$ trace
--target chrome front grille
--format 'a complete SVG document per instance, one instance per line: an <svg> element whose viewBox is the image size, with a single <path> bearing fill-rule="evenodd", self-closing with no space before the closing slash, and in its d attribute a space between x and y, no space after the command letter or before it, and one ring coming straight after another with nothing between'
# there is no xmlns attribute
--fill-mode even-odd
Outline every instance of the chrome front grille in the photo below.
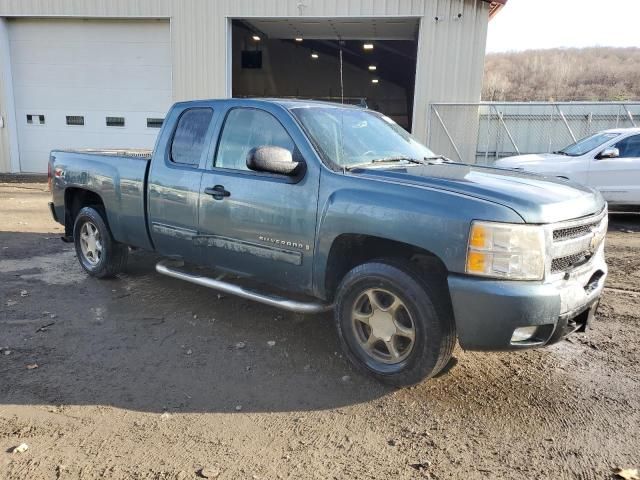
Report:
<svg viewBox="0 0 640 480"><path fill-rule="evenodd" d="M598 215L574 221L567 222L557 225L552 225L551 263L549 268L552 275L570 271L589 262L594 254L602 244L608 224L607 213L606 209Z"/></svg>
<svg viewBox="0 0 640 480"><path fill-rule="evenodd" d="M564 272L584 264L591 258L590 252L582 252L564 257L555 258L552 260L551 269L552 273Z"/></svg>
<svg viewBox="0 0 640 480"><path fill-rule="evenodd" d="M589 235L594 227L597 227L600 222L596 221L584 225L574 226L575 227L560 228L553 231L553 240L554 242L567 240L581 237L587 235Z"/></svg>

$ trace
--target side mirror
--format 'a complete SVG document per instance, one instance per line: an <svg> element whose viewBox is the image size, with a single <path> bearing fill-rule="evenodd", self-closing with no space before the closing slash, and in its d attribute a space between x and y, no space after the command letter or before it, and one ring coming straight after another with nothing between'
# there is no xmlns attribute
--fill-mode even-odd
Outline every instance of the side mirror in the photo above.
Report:
<svg viewBox="0 0 640 480"><path fill-rule="evenodd" d="M248 154L246 161L247 167L251 170L292 176L297 173L302 163L294 161L292 154L289 150L275 146L262 146L251 149Z"/></svg>
<svg viewBox="0 0 640 480"><path fill-rule="evenodd" d="M616 158L620 156L620 152L618 148L613 147L609 147L604 150L599 154L598 153L597 159L599 159Z"/></svg>

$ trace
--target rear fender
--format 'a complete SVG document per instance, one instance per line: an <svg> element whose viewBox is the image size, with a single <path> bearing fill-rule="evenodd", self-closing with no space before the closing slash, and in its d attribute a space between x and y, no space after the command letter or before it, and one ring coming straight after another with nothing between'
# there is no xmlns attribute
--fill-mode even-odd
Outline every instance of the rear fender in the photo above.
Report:
<svg viewBox="0 0 640 480"><path fill-rule="evenodd" d="M121 243L146 249L152 249L146 230L144 200L144 187L146 167L142 160L131 159L123 157L67 152L52 152L55 158L53 167L61 172L53 181L53 196L55 205L65 203L65 212L72 207L66 203L75 191L86 191L100 198L104 207L107 222L115 240Z"/></svg>

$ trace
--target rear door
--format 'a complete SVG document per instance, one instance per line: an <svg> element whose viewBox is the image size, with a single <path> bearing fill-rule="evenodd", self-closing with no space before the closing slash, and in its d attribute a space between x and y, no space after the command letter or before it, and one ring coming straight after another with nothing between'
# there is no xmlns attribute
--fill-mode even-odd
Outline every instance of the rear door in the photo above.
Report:
<svg viewBox="0 0 640 480"><path fill-rule="evenodd" d="M197 235L199 208L199 193L202 174L213 133L214 117L213 107L205 106L179 107L172 110L168 119L168 125L175 125L173 131L164 131L155 150L148 181L148 217L150 233L156 250L161 254L170 256L175 255L194 262L199 261L198 250L194 248L193 239Z"/></svg>
<svg viewBox="0 0 640 480"><path fill-rule="evenodd" d="M298 291L311 291L312 259L314 249L320 166L306 157L310 155L308 142L293 119L276 105L261 103L262 107L231 106L225 114L224 120L219 128L219 139L209 165L202 178L199 226L201 235L198 242L201 247L203 261L208 265L270 282L273 286ZM254 147L277 146L290 150L296 158L306 160L306 169L295 177L251 171L246 166L247 153ZM211 189L226 193L222 195L210 195Z"/></svg>
<svg viewBox="0 0 640 480"><path fill-rule="evenodd" d="M592 162L589 174L589 185L598 189L610 204L640 204L640 135L636 134L628 137L616 143L613 147L618 148L620 155L615 158L595 158Z"/></svg>

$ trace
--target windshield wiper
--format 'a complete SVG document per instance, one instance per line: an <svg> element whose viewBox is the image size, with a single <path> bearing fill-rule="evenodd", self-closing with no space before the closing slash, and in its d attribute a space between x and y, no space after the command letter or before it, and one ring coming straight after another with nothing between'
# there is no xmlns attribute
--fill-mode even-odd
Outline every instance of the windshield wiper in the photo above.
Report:
<svg viewBox="0 0 640 480"><path fill-rule="evenodd" d="M372 160L372 163L391 163L396 162L405 161L417 164L421 164L424 163L419 160L413 158L400 156L395 156L397 157L388 157L377 159Z"/></svg>
<svg viewBox="0 0 640 480"><path fill-rule="evenodd" d="M420 165L435 165L445 163L457 163L447 157L440 155L436 155L432 156L426 156L421 160L413 158L400 156L396 157L387 157L378 159L374 159L368 162L365 162L346 167L345 170L350 170L364 167L380 163L395 163L404 161Z"/></svg>
<svg viewBox="0 0 640 480"><path fill-rule="evenodd" d="M568 153L562 150L557 151L553 152L555 154L567 156L571 156Z"/></svg>
<svg viewBox="0 0 640 480"><path fill-rule="evenodd" d="M389 157L374 159L370 161L352 165L345 167L345 170L350 170L364 167L369 166L374 164L403 162L404 161L421 165L425 163L423 161L408 157L396 156L398 157Z"/></svg>

